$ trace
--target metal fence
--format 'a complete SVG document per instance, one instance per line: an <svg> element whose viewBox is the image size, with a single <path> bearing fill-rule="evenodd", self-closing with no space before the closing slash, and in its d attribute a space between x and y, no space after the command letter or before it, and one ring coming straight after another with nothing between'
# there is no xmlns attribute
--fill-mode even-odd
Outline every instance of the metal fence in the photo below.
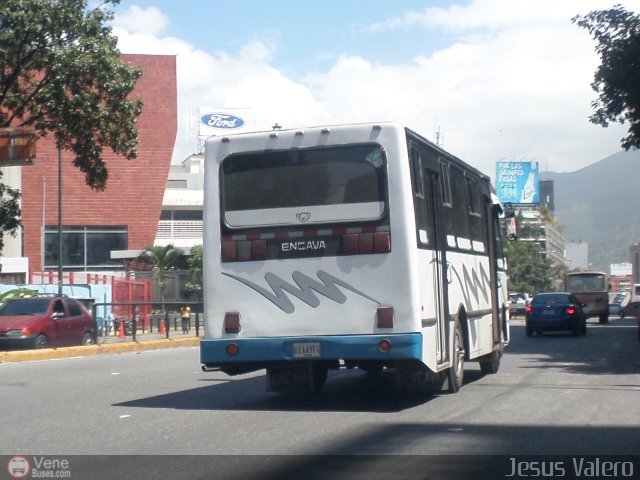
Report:
<svg viewBox="0 0 640 480"><path fill-rule="evenodd" d="M190 335L199 336L204 325L203 302L167 302L163 303L151 302L116 302L112 303L94 303L91 307L94 323L95 343L102 343L116 339L129 339L135 342L139 337L168 338L179 335ZM180 310L186 306L190 307L192 313L184 326ZM107 307L113 313L107 318L97 316L98 307Z"/></svg>

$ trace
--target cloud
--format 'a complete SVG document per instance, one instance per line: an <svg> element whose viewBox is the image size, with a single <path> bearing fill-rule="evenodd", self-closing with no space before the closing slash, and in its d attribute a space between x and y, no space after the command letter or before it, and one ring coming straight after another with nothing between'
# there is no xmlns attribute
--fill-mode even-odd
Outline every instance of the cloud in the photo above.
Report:
<svg viewBox="0 0 640 480"><path fill-rule="evenodd" d="M443 29L447 31L460 33L476 30L488 31L509 28L513 29L525 25L547 23L559 20L563 22L577 15L598 9L608 8L614 5L600 0L565 0L561 2L554 0L522 0L516 1L494 0L475 0L465 5L453 5L447 8L437 7L428 7L421 11L406 12L401 15L370 24L366 29L372 32L416 28Z"/></svg>
<svg viewBox="0 0 640 480"><path fill-rule="evenodd" d="M604 7L601 2L591 0L564 2L545 0L475 0L464 6L425 9L371 25L369 31L396 28L438 29L457 32L456 41L441 51L390 64L348 53L334 56L329 67L321 71L309 71L295 81L273 66L273 59L278 50L278 35L273 32L247 40L236 52L220 51L205 52L179 39L159 35L169 20L161 20L158 29L135 27L119 18L115 30L122 52L176 54L178 71L179 131L173 162L179 162L197 150L196 140L189 134L189 113L194 106L241 107L251 108L257 129L268 129L276 122L288 127L367 121L397 121L433 140L436 129L440 131L446 149L490 175L494 175L496 161L503 159L526 159L539 161L543 170L572 171L617 152L626 128L617 124L605 129L591 125L588 120L595 95L589 88L598 62L590 36L569 21L574 14ZM141 10L131 6L125 18L135 18Z"/></svg>
<svg viewBox="0 0 640 480"><path fill-rule="evenodd" d="M170 23L169 17L156 7L152 7L142 8L136 5L132 5L126 10L115 18L114 26L133 34L138 33L150 35L158 35L162 33Z"/></svg>

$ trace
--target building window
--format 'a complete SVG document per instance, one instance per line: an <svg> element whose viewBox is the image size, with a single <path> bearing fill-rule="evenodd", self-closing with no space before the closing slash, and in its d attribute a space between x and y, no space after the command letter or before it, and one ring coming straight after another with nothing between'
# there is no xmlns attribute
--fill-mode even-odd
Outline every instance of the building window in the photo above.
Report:
<svg viewBox="0 0 640 480"><path fill-rule="evenodd" d="M203 210L163 210L161 213L160 220L165 221L203 221Z"/></svg>
<svg viewBox="0 0 640 480"><path fill-rule="evenodd" d="M183 179L171 179L167 181L166 188L171 189L186 189L187 187L187 181Z"/></svg>
<svg viewBox="0 0 640 480"><path fill-rule="evenodd" d="M111 269L121 266L120 261L110 259L111 250L126 250L128 246L128 227L112 226L105 227L95 226L63 226L62 233L63 241L62 264L64 270L78 270L82 271ZM57 268L59 255L58 232L57 226L47 226L45 230L44 248L45 268L50 269Z"/></svg>

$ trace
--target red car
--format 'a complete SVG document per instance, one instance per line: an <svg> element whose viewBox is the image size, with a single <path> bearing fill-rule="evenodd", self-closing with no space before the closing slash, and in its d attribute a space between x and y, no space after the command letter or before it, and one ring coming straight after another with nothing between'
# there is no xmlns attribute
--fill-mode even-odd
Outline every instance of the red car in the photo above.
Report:
<svg viewBox="0 0 640 480"><path fill-rule="evenodd" d="M21 348L45 348L51 346L78 345L85 345L94 343L94 322L92 316L82 303L75 299L64 297L34 297L10 300L0 306L0 349Z"/></svg>

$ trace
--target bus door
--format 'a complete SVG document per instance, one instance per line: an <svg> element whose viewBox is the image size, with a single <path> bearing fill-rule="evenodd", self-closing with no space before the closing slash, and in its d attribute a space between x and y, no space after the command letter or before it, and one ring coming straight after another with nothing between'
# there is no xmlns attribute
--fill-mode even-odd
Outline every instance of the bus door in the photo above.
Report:
<svg viewBox="0 0 640 480"><path fill-rule="evenodd" d="M451 356L448 350L448 341L450 334L450 318L448 304L448 265L446 255L446 233L443 220L443 205L445 201L439 172L427 166L424 170L426 213L428 228L434 253L432 269L435 289L434 296L436 301L438 343L438 351L437 360L439 364L451 362Z"/></svg>
<svg viewBox="0 0 640 480"><path fill-rule="evenodd" d="M502 257L501 233L497 208L499 208L491 202L491 199L483 196L484 219L485 223L483 227L485 242L489 249L490 267L491 300L492 310L492 336L494 348L502 344L502 338L507 336L506 327L506 312L500 310L504 307L501 304L499 294L499 288L506 288L506 285L501 285L501 281L498 262Z"/></svg>

